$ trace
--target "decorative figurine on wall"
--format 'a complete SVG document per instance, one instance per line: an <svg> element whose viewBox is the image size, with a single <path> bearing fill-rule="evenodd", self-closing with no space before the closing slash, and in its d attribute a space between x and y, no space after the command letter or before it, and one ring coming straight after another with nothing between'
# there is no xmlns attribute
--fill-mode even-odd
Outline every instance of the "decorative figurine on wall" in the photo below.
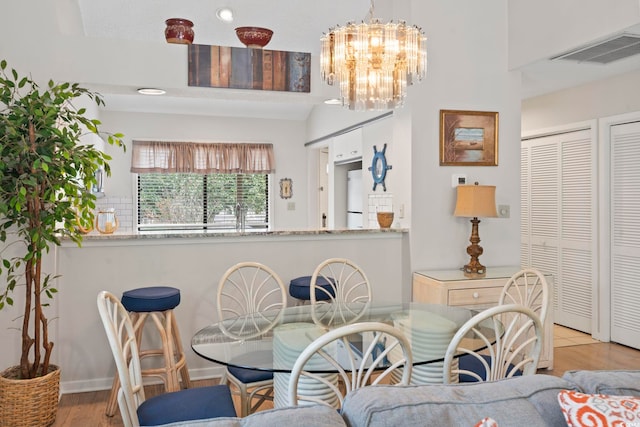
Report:
<svg viewBox="0 0 640 427"><path fill-rule="evenodd" d="M385 143L383 147L382 151L377 151L377 148L374 144L374 154L371 166L367 169L372 172L372 177L374 182L373 187L373 191L375 191L378 184L382 185L384 191L386 192L385 178L386 176L387 170L392 169L392 166L387 164L385 155L387 144Z"/></svg>
<svg viewBox="0 0 640 427"><path fill-rule="evenodd" d="M280 197L283 199L288 199L292 197L292 179L288 178L284 178L280 180Z"/></svg>

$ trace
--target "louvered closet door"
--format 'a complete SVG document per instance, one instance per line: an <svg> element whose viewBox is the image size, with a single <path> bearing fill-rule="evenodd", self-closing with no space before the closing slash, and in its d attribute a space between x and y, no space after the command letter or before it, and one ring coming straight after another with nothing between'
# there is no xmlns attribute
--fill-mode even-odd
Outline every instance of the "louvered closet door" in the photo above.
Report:
<svg viewBox="0 0 640 427"><path fill-rule="evenodd" d="M611 253L611 340L640 349L640 181L640 123L627 124L612 126L611 133Z"/></svg>
<svg viewBox="0 0 640 427"><path fill-rule="evenodd" d="M521 256L523 266L531 266L554 276L553 306L555 323L590 333L592 328L592 296L595 273L593 238L595 227L595 147L590 131L584 130L523 141L522 148L521 204L522 208L521 240L522 250Z"/></svg>

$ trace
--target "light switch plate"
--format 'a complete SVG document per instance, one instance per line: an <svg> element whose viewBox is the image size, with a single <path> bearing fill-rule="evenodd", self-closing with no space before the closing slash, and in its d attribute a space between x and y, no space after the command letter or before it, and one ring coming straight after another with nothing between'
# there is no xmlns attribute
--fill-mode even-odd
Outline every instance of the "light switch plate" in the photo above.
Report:
<svg viewBox="0 0 640 427"><path fill-rule="evenodd" d="M498 205L497 209L498 213L498 217L503 218L509 218L510 216L510 205Z"/></svg>

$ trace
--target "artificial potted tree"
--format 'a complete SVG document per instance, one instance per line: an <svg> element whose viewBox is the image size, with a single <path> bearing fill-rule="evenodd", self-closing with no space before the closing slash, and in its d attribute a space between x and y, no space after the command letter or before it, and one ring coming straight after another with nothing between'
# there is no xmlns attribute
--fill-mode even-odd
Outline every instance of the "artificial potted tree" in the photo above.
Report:
<svg viewBox="0 0 640 427"><path fill-rule="evenodd" d="M96 172L101 169L108 175L110 157L92 145L81 144L81 139L86 132L98 133L100 121L87 117L86 109L73 107L77 97L86 97L100 105L104 104L102 97L74 83L56 83L49 81L46 88L42 88L29 77L21 77L2 60L0 64L0 243L0 278L5 286L0 288L0 310L14 304L13 294L17 287L25 292L16 299L23 304L22 314L18 319L21 325L21 353L19 365L4 370L0 376L0 425L22 426L31 425L51 425L55 419L59 394L59 369L50 362L53 344L48 332L49 321L45 315L44 309L57 291L54 286L55 276L42 271L43 257L53 245L59 245L62 239L67 238L80 245L83 237L82 231L92 224L96 198L90 189L97 184ZM124 147L121 134L108 134L108 144Z"/></svg>

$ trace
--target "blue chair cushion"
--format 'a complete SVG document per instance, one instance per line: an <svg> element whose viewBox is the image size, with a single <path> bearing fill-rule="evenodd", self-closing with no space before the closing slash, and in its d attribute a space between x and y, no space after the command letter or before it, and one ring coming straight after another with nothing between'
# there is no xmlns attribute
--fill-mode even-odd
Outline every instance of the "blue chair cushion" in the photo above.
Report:
<svg viewBox="0 0 640 427"><path fill-rule="evenodd" d="M180 290L172 287L159 286L147 287L130 290L124 292L121 301L124 307L130 312L146 312L163 311L175 308L180 302Z"/></svg>
<svg viewBox="0 0 640 427"><path fill-rule="evenodd" d="M289 293L294 298L307 301L310 300L310 285L312 276L303 276L290 280ZM318 277L317 280L316 285L326 290L330 295L327 294L319 290L316 290L316 300L327 300L335 296L335 292L331 282L323 277Z"/></svg>
<svg viewBox="0 0 640 427"><path fill-rule="evenodd" d="M273 372L264 371L252 369L248 369L235 367L228 367L228 372L240 381L245 384L270 380L274 379L273 378Z"/></svg>
<svg viewBox="0 0 640 427"><path fill-rule="evenodd" d="M236 414L229 387L225 385L218 385L206 387L200 387L162 394L146 400L137 409L138 420L141 426L155 426L174 422L223 417L235 417Z"/></svg>
<svg viewBox="0 0 640 427"><path fill-rule="evenodd" d="M469 354L465 354L459 358L459 369L474 372L481 376L481 377L486 376L486 370L479 359ZM477 379L467 374L459 373L459 383L472 382L478 382ZM490 366L491 361L491 357L487 355L481 355ZM518 369L513 376L522 376L522 372ZM515 367L511 364L509 366L509 372Z"/></svg>

